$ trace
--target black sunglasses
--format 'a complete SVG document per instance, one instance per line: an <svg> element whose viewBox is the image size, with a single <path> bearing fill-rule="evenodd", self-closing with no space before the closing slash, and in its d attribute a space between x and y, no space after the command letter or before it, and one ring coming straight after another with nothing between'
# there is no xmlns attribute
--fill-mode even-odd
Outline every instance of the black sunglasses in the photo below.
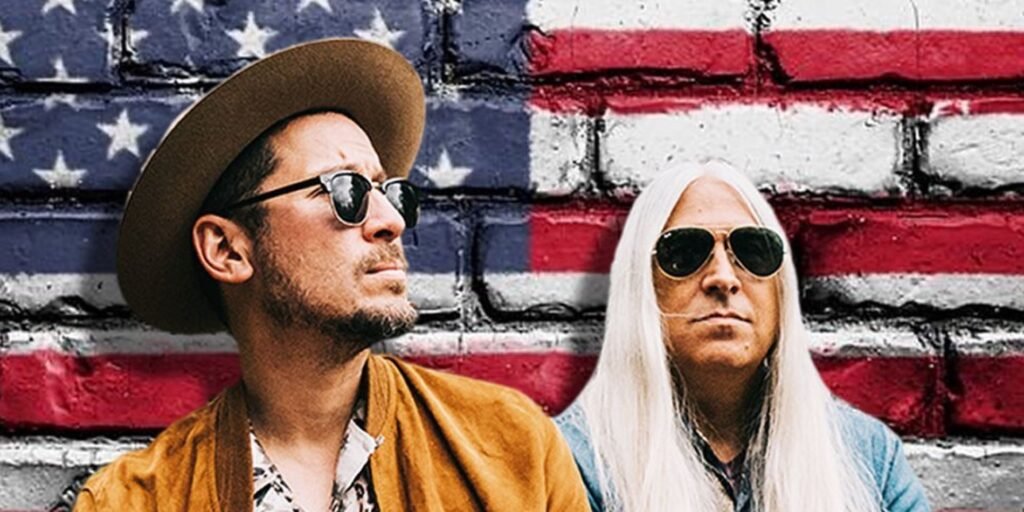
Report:
<svg viewBox="0 0 1024 512"><path fill-rule="evenodd" d="M365 221L368 209L370 192L375 188L379 188L389 202L401 215L407 228L413 228L418 221L420 208L419 190L406 179L398 178L389 179L379 184L354 171L336 171L281 187L232 204L219 211L223 213L316 185L320 186L330 196L336 218L343 224L349 226L357 226Z"/></svg>
<svg viewBox="0 0 1024 512"><path fill-rule="evenodd" d="M782 237L772 229L758 226L739 226L728 230L713 230L702 227L680 227L663 232L658 239L653 254L661 271L669 277L677 279L686 277L700 270L711 258L718 234L724 233L725 246L733 262L754 276L764 278L774 275L781 267L785 251Z"/></svg>

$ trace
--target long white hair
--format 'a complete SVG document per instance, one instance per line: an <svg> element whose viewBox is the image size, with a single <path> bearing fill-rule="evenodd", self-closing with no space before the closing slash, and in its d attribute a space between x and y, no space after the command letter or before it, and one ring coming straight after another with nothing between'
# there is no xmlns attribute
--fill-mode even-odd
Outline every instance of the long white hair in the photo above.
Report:
<svg viewBox="0 0 1024 512"><path fill-rule="evenodd" d="M689 423L682 419L687 404L684 390L676 388L653 283L651 250L682 193L698 177L711 175L732 186L745 200L759 224L784 232L772 208L748 179L726 163L710 162L701 164L685 164L661 173L650 183L633 204L614 255L603 345L594 375L581 395L608 510L638 512L730 510L718 483L693 444ZM807 334L801 314L796 273L787 241L785 259L779 275L779 336L770 354L760 414L746 453L756 511L767 512L819 511L862 512L880 509L876 487L869 483L865 467L847 444L837 423L834 399L812 363Z"/></svg>

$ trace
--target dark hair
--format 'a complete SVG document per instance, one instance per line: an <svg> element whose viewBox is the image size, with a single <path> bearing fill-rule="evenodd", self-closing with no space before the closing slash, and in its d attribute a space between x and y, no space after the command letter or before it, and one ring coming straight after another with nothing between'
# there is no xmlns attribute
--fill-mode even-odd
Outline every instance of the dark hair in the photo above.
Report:
<svg viewBox="0 0 1024 512"><path fill-rule="evenodd" d="M355 120L347 112L329 109L314 109L294 114L279 121L264 131L244 148L226 168L209 192L201 208L201 214L216 213L234 221L244 228L251 237L258 238L266 228L266 210L263 204L257 203L232 210L228 213L219 213L228 206L255 195L260 186L273 171L277 164L277 157L272 144L273 138L280 133L293 121L301 117L326 113L338 113ZM200 287L220 320L227 326L227 316L220 285L199 266Z"/></svg>

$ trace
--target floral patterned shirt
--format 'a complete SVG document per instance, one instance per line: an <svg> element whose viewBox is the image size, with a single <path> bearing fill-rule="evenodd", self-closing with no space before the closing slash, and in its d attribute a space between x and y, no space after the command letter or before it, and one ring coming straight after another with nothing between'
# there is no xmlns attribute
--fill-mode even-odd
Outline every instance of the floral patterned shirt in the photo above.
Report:
<svg viewBox="0 0 1024 512"><path fill-rule="evenodd" d="M361 428L365 422L366 407L364 401L358 401L354 414L348 425L337 462L329 512L378 512L376 499L372 486L369 459L372 454L383 441L381 437L375 438ZM296 501L291 490L276 467L270 460L250 425L250 441L253 460L253 512L304 512Z"/></svg>

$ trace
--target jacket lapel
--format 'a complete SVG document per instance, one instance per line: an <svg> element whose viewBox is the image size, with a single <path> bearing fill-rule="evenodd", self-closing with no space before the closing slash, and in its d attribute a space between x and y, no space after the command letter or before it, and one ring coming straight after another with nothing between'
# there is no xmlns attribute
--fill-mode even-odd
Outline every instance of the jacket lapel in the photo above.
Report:
<svg viewBox="0 0 1024 512"><path fill-rule="evenodd" d="M248 440L248 418L241 381L227 390L217 412L216 436L214 446L214 454L217 500L222 511L252 510L252 457Z"/></svg>

